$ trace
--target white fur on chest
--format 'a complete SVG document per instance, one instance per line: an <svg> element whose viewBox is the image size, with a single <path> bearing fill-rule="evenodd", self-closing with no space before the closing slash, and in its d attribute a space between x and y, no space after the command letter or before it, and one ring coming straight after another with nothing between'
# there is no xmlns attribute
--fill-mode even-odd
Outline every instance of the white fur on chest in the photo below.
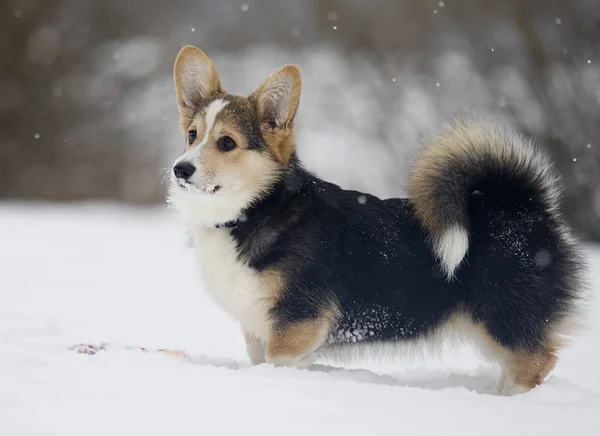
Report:
<svg viewBox="0 0 600 436"><path fill-rule="evenodd" d="M269 299L257 272L238 259L235 243L228 229L208 228L204 227L193 231L194 245L202 276L207 290L216 303L224 310L240 322L245 331L252 334L266 341L270 328L268 312L272 303Z"/></svg>

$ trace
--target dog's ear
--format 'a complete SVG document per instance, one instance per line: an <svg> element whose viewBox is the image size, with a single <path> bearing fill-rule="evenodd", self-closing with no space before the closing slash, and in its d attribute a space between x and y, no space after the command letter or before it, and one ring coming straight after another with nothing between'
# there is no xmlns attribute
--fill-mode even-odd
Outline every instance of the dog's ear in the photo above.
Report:
<svg viewBox="0 0 600 436"><path fill-rule="evenodd" d="M193 46L185 46L180 51L176 59L174 67L174 78L177 97L180 109L189 109L201 105L203 101L215 94L223 92L215 67L209 57L201 50Z"/></svg>
<svg viewBox="0 0 600 436"><path fill-rule="evenodd" d="M275 72L262 84L260 88L249 97L249 100L255 104L262 131L269 130L285 129L290 128L298 108L301 91L301 78L299 69L293 65L286 65Z"/></svg>

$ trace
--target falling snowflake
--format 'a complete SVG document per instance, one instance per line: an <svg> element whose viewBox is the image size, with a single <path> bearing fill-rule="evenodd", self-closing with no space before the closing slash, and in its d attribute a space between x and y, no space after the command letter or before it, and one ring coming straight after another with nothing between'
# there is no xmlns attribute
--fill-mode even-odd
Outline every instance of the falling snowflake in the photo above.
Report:
<svg viewBox="0 0 600 436"><path fill-rule="evenodd" d="M249 5L245 3L241 4L241 9L243 12L247 12L249 9Z"/></svg>
<svg viewBox="0 0 600 436"><path fill-rule="evenodd" d="M534 260L537 266L541 268L544 268L551 264L552 259L551 254L549 251L545 250L539 250L534 256Z"/></svg>

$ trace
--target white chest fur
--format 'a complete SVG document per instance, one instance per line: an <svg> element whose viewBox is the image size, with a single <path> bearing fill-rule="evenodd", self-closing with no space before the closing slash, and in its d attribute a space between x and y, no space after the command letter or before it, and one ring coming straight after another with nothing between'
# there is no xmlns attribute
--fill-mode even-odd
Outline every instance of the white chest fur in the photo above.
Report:
<svg viewBox="0 0 600 436"><path fill-rule="evenodd" d="M202 276L207 290L216 303L239 322L245 331L252 334L266 341L270 328L268 312L272 303L258 273L238 259L235 242L230 234L230 230L202 227L193 232L194 245Z"/></svg>

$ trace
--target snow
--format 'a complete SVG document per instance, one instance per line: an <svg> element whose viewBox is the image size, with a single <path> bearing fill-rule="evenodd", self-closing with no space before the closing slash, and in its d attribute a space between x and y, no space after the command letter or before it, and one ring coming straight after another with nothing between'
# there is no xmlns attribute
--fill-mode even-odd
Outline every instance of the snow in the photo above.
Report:
<svg viewBox="0 0 600 436"><path fill-rule="evenodd" d="M186 236L173 214L161 208L133 208L100 203L68 206L0 203L0 434L5 435L172 435L180 433L210 435L338 435L394 434L417 435L600 435L600 346L600 305L592 298L590 302L589 328L566 350L547 383L529 393L514 397L500 397L492 394L498 370L481 361L467 347L443 353L442 358L408 361L401 358L385 362L356 362L343 369L323 361L308 370L267 366L250 367L239 328L208 299L196 272ZM193 364L178 357L127 350L125 345L187 350L194 358ZM67 349L78 342L109 343L108 349L90 357ZM591 292L600 291L600 248L588 247L594 285Z"/></svg>

